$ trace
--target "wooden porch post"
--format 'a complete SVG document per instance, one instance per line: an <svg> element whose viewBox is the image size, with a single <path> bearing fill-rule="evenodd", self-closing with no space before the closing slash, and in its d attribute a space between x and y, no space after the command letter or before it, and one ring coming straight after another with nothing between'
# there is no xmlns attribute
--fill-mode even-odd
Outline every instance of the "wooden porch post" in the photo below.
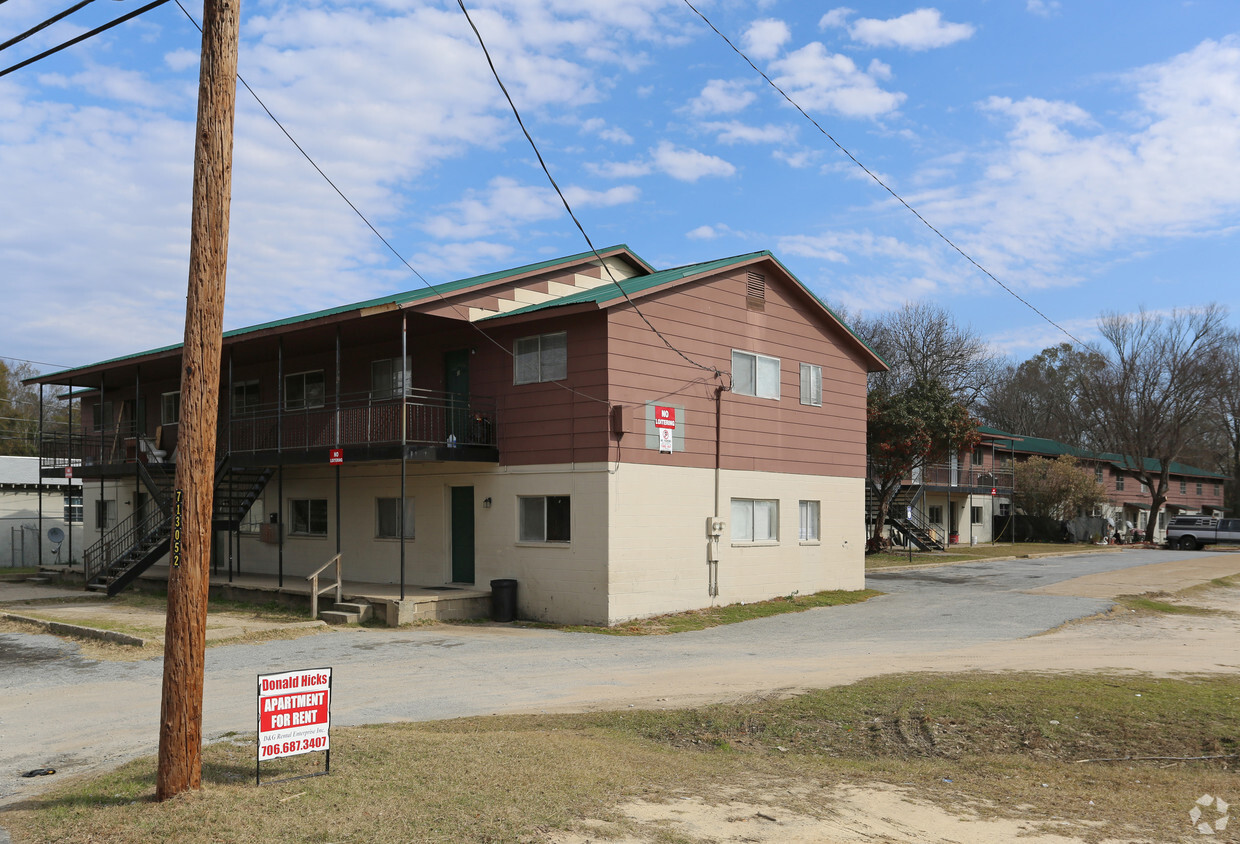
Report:
<svg viewBox="0 0 1240 844"><path fill-rule="evenodd" d="M214 488L215 448L229 223L236 68L239 37L239 0L205 0L204 8L185 333L182 353L181 406L169 583L156 796L160 801L201 786L202 715L211 520Z"/></svg>

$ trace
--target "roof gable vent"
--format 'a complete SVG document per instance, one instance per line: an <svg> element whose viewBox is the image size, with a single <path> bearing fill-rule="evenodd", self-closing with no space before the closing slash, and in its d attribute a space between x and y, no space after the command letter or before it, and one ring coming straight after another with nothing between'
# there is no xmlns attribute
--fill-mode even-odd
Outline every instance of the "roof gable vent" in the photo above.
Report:
<svg viewBox="0 0 1240 844"><path fill-rule="evenodd" d="M757 309L764 309L765 302L766 282L765 277L762 273L750 272L747 275L746 292L746 302L749 307Z"/></svg>

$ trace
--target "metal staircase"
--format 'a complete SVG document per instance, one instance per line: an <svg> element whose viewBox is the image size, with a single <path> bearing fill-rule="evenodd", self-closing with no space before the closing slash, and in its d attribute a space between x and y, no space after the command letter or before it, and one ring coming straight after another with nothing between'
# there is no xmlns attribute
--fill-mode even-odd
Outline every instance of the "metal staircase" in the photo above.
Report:
<svg viewBox="0 0 1240 844"><path fill-rule="evenodd" d="M83 553L87 590L105 592L110 598L123 590L145 571L169 553L172 527L172 490L175 480L163 465L138 462L138 472L152 497L147 507L115 525ZM212 530L236 529L241 520L262 491L272 474L272 469L233 468L226 457L217 463L214 492Z"/></svg>
<svg viewBox="0 0 1240 844"><path fill-rule="evenodd" d="M924 495L924 488L919 484L903 484L888 506L886 524L900 534L904 541L923 551L943 551L945 546L932 535L932 526L922 517L920 503ZM867 505L872 517L876 514L878 502L872 483L867 488Z"/></svg>

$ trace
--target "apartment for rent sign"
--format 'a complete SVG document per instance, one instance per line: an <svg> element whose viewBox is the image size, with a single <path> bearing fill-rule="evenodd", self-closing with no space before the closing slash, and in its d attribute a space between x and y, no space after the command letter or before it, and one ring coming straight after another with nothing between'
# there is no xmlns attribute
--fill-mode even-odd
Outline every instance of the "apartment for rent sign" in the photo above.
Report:
<svg viewBox="0 0 1240 844"><path fill-rule="evenodd" d="M258 676L258 762L310 752L329 750L331 668L320 668Z"/></svg>

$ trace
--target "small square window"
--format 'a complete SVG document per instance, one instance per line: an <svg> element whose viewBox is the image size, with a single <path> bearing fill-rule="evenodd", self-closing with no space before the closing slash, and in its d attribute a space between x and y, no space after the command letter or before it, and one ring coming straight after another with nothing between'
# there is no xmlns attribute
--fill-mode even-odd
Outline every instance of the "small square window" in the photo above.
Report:
<svg viewBox="0 0 1240 844"><path fill-rule="evenodd" d="M778 400L780 396L780 359L754 353L733 350L732 357L733 391L737 394Z"/></svg>
<svg viewBox="0 0 1240 844"><path fill-rule="evenodd" d="M285 410L303 410L323 407L325 403L325 382L323 370L319 370L292 374L285 377Z"/></svg>
<svg viewBox="0 0 1240 844"><path fill-rule="evenodd" d="M820 502L816 500L800 500L799 505L799 541L818 541L820 537Z"/></svg>
<svg viewBox="0 0 1240 844"><path fill-rule="evenodd" d="M822 406L822 370L821 366L803 363L800 366L800 386L801 390L800 401L801 405Z"/></svg>
<svg viewBox="0 0 1240 844"><path fill-rule="evenodd" d="M290 507L290 535L326 536L328 532L327 499L291 499L289 503Z"/></svg>
<svg viewBox="0 0 1240 844"><path fill-rule="evenodd" d="M400 509L400 498L378 498L376 502L376 537L381 538L401 538ZM414 499L406 498L405 502L404 525L404 538L413 539L415 535L415 528Z"/></svg>
<svg viewBox="0 0 1240 844"><path fill-rule="evenodd" d="M933 524L941 525L943 522L943 509L942 505L930 505L928 508L927 515L928 521Z"/></svg>
<svg viewBox="0 0 1240 844"><path fill-rule="evenodd" d="M567 332L557 332L517 339L514 345L514 385L524 384L564 380L567 376Z"/></svg>
<svg viewBox="0 0 1240 844"><path fill-rule="evenodd" d="M232 415L237 416L253 415L258 412L260 403L260 385L257 379L234 382L233 387Z"/></svg>
<svg viewBox="0 0 1240 844"><path fill-rule="evenodd" d="M778 532L778 500L744 499L732 499L731 505L732 527L732 541L739 542L777 541L779 537Z"/></svg>
<svg viewBox="0 0 1240 844"><path fill-rule="evenodd" d="M391 358L372 361L371 368L371 399L382 399L400 397L402 382L408 389L411 379L411 358L407 358L403 365L400 358Z"/></svg>
<svg viewBox="0 0 1240 844"><path fill-rule="evenodd" d="M570 496L531 496L519 498L519 541L528 542L569 542L571 537L571 503Z"/></svg>

